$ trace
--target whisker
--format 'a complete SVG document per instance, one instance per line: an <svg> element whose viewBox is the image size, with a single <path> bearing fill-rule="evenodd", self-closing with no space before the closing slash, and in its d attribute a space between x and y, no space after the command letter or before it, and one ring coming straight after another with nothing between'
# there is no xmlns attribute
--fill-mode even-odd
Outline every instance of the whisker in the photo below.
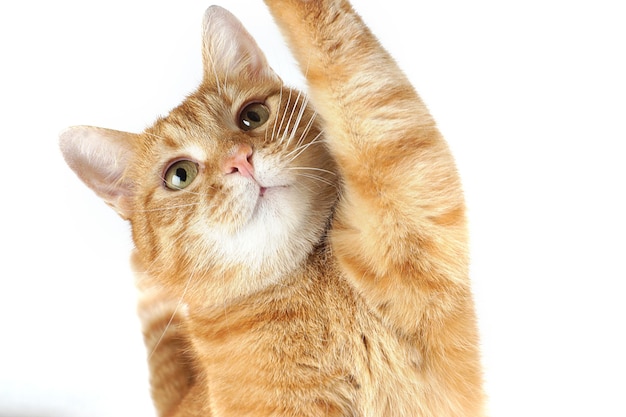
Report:
<svg viewBox="0 0 626 417"><path fill-rule="evenodd" d="M279 126L278 125L277 135L281 135L281 131L286 114L286 112L283 112L281 120ZM289 90L289 93L286 105L285 104L285 109L289 108L290 102L291 102L292 90ZM282 144L284 140L284 136L283 135L280 139L279 143Z"/></svg>
<svg viewBox="0 0 626 417"><path fill-rule="evenodd" d="M286 158L290 158L289 161L290 162L294 160L298 157L307 149L314 144L323 143L319 140L322 136L322 132L319 132L313 140L307 144L295 148L284 156L288 157Z"/></svg>
<svg viewBox="0 0 626 417"><path fill-rule="evenodd" d="M311 193L315 194L319 192L319 189L314 189L313 185L300 182L299 182L293 186L297 187L295 188L303 189L307 190L310 194Z"/></svg>
<svg viewBox="0 0 626 417"><path fill-rule="evenodd" d="M298 90L298 94L291 109L287 123L283 131L281 139L282 144L286 138L288 138L287 142L287 146L290 144L293 138L295 129L297 129L297 124L294 123L293 127L290 128L296 109L298 103L303 92L299 91Z"/></svg>
<svg viewBox="0 0 626 417"><path fill-rule="evenodd" d="M300 136L296 144L298 146L300 146L308 135L312 127L317 114L314 111L309 120L306 124L301 135ZM304 101L298 121L298 123L301 123L302 118L307 107L309 102L308 95ZM294 134L296 133L294 130Z"/></svg>
<svg viewBox="0 0 626 417"><path fill-rule="evenodd" d="M285 129L283 132L283 141L287 134L288 130L294 115L296 107L301 96L302 92L298 89L298 94L296 98L293 106L290 113L289 118L285 127ZM291 138L287 141L287 146L290 142Z"/></svg>
<svg viewBox="0 0 626 417"><path fill-rule="evenodd" d="M309 133L317 116L317 112L314 112L311 117L309 121L305 127L296 145L296 146L300 146L303 142L306 137Z"/></svg>
<svg viewBox="0 0 626 417"><path fill-rule="evenodd" d="M278 118L278 114L274 121L272 129L272 133L271 137L272 139L276 137L276 128L279 117ZM282 103L283 90L283 86L281 85L279 96L279 100L277 108L279 110ZM266 134L265 138L266 142L268 142L267 137L268 130L266 130Z"/></svg>
<svg viewBox="0 0 626 417"><path fill-rule="evenodd" d="M304 177L307 178L321 182L334 187L337 188L337 185L331 181L325 178L318 175L305 173L297 173L296 176Z"/></svg>
<svg viewBox="0 0 626 417"><path fill-rule="evenodd" d="M157 349L164 338L181 306L182 306L184 297L186 294L189 288L194 275L195 270L197 269L198 264L197 262L185 283L183 290L174 310L171 315L169 320L156 343L153 347L152 350L148 356L148 362L152 357Z"/></svg>
<svg viewBox="0 0 626 417"><path fill-rule="evenodd" d="M182 296L178 301L178 302L168 321L148 355L148 361L150 361L153 356L163 340L181 306L183 302ZM144 267L142 271L138 271L138 273L149 275L155 274L159 272L154 269L154 264L158 262L158 258L155 258L148 266ZM183 239L184 235L180 235L174 239L173 243L177 244L181 240ZM183 295L186 294L188 283L183 290Z"/></svg>
<svg viewBox="0 0 626 417"><path fill-rule="evenodd" d="M295 121L291 130L287 144L289 145L291 143L297 132L298 127L299 127L308 102L308 98L309 97L305 96L302 102ZM295 111L296 106L294 105L290 119L291 120ZM296 100L297 105L301 95L300 91Z"/></svg>
<svg viewBox="0 0 626 417"><path fill-rule="evenodd" d="M291 170L302 170L306 171L309 170L322 172L327 173L331 175L336 176L336 173L332 171L320 168L314 167L289 167L286 169Z"/></svg>

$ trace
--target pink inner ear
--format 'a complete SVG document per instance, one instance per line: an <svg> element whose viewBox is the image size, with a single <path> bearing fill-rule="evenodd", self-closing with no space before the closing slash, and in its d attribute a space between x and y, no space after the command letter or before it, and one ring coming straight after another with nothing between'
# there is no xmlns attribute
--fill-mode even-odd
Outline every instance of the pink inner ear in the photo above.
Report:
<svg viewBox="0 0 626 417"><path fill-rule="evenodd" d="M271 80L278 80L277 76L269 66L263 53L253 38L246 30L238 19L226 10L218 6L210 6L205 13L203 25L203 53L205 72L205 80L213 82L223 80L237 74L258 79L267 78Z"/></svg>
<svg viewBox="0 0 626 417"><path fill-rule="evenodd" d="M132 194L132 182L125 177L125 173L134 151L134 145L139 135L107 129L85 126L71 127L60 134L60 147L66 161L82 181L108 203L124 218L128 218L130 213L130 198Z"/></svg>

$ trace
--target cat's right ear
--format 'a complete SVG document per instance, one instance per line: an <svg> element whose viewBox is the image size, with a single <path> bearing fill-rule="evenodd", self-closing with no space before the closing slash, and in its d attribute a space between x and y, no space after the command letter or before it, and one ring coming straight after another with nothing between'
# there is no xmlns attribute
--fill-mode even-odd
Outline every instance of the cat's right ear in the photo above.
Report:
<svg viewBox="0 0 626 417"><path fill-rule="evenodd" d="M206 82L216 83L218 87L234 76L259 82L276 81L281 81L269 65L263 53L253 38L236 17L226 10L218 6L210 6L205 12L203 24L203 52L204 78Z"/></svg>
<svg viewBox="0 0 626 417"><path fill-rule="evenodd" d="M67 163L83 182L115 209L122 218L128 219L131 209L130 204L133 191L133 184L124 174L134 150L135 144L139 135L115 130L86 126L76 126L64 130L60 135L60 148Z"/></svg>

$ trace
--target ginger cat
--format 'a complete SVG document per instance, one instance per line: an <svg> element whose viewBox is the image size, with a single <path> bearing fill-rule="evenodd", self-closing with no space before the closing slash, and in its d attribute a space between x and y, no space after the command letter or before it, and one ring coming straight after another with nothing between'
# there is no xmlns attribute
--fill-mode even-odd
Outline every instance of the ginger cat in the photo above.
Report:
<svg viewBox="0 0 626 417"><path fill-rule="evenodd" d="M71 128L61 133L61 148L67 162L79 177L132 225L134 243L133 264L144 296L139 305L152 375L153 398L160 416L480 416L484 412L477 330L470 287L464 199L454 162L428 111L400 69L345 0L265 0L308 81L310 97L286 87L268 65L257 44L234 17L218 6L207 9L203 27L204 78L198 89L168 115L140 134L84 126Z"/></svg>

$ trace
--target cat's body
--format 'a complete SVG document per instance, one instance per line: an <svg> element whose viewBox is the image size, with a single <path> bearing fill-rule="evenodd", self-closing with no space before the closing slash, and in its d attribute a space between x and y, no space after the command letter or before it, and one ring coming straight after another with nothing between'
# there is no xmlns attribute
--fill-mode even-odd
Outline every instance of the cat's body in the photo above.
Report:
<svg viewBox="0 0 626 417"><path fill-rule="evenodd" d="M453 161L428 112L400 70L345 1L266 0L309 81L312 108L304 96L283 86L267 65L260 50L235 19L220 8L210 8L206 13L203 51L205 70L203 84L185 102L140 135L87 127L72 128L62 134L62 148L68 162L80 177L132 224L136 249L132 260L145 295L140 307L152 376L153 398L161 416L481 416L483 399L475 319L468 277L467 243L463 197Z"/></svg>

